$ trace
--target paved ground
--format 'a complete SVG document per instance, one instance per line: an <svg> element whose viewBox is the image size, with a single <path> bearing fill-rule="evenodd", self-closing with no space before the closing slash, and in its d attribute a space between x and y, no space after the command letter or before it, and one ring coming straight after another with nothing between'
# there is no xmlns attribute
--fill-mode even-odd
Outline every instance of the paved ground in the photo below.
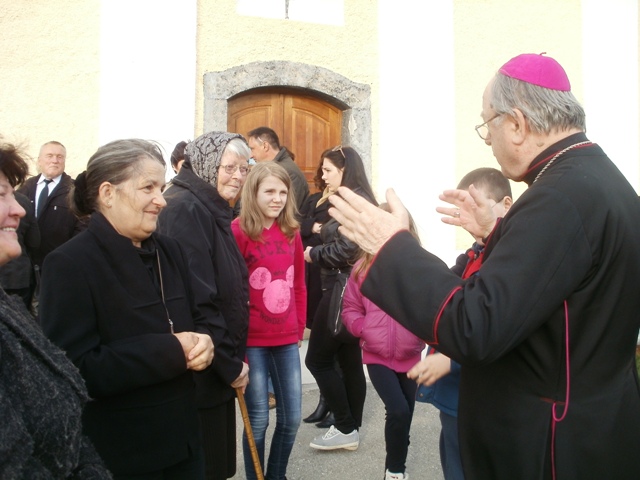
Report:
<svg viewBox="0 0 640 480"><path fill-rule="evenodd" d="M325 431L313 426L302 422L290 460L287 475L288 480L340 479L357 480L382 480L384 476L385 443L384 438L384 406L371 384L368 382L363 424L360 433L360 445L358 451L318 451L309 447L310 441L317 435ZM407 470L412 480L443 480L439 459L438 446L440 427L438 410L428 404L417 403L411 430L411 444L407 461ZM303 418L315 409L319 393L317 386L302 362L303 374L303 405L302 410ZM241 442L238 441L238 472L233 480L245 480ZM271 437L275 423L275 410L272 410L267 438ZM242 419L238 413L238 439L242 438ZM303 360L306 352L306 342L302 343L301 356ZM268 456L269 443L264 456Z"/></svg>

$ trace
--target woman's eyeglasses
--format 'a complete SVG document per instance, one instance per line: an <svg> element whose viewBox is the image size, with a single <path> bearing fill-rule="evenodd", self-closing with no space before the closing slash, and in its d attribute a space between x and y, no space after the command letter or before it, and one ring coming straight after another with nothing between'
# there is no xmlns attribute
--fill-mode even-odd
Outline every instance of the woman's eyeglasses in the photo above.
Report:
<svg viewBox="0 0 640 480"><path fill-rule="evenodd" d="M339 151L342 155L345 160L346 160L346 156L342 148L342 145L338 145L330 150L333 152L335 152Z"/></svg>
<svg viewBox="0 0 640 480"><path fill-rule="evenodd" d="M236 165L221 165L220 164L219 169L223 168L225 172L229 175L232 175L239 169L241 175L243 176L247 175L248 171L249 171L249 167L245 165L240 166Z"/></svg>

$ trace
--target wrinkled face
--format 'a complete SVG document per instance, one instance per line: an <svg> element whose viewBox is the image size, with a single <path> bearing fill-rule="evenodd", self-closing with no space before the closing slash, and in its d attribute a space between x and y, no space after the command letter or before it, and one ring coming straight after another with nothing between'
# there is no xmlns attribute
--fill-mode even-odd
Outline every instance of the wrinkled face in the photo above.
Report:
<svg viewBox="0 0 640 480"><path fill-rule="evenodd" d="M502 122L498 118L488 121L494 117L495 117L496 113L491 105L491 94L494 81L493 79L485 89L483 96L483 105L481 115L483 123L489 121L486 126L488 131L484 141L487 145L491 146L493 153L501 167L503 158L502 147L503 139L499 130ZM505 170L503 168L502 173L506 176Z"/></svg>
<svg viewBox="0 0 640 480"><path fill-rule="evenodd" d="M283 181L274 176L269 176L262 181L258 189L256 197L258 207L265 219L265 227L269 228L278 217L281 212L285 207L288 196L288 189Z"/></svg>
<svg viewBox="0 0 640 480"><path fill-rule="evenodd" d="M258 162L265 161L269 160L268 155L268 146L267 142L261 141L255 137L250 137L248 141L248 146L250 147L253 159Z"/></svg>
<svg viewBox="0 0 640 480"><path fill-rule="evenodd" d="M336 167L328 158L324 158L323 160L322 173L323 171L322 178L325 182L330 192L335 192L341 184L343 175L343 170Z"/></svg>
<svg viewBox="0 0 640 480"><path fill-rule="evenodd" d="M41 148L38 160L38 165L41 172L45 178L52 179L62 174L65 168L66 150L63 146L55 144L46 144Z"/></svg>
<svg viewBox="0 0 640 480"><path fill-rule="evenodd" d="M4 174L0 171L0 265L3 265L12 259L21 255L21 247L18 241L16 231L19 225L20 218L24 216L26 212L15 199L13 188Z"/></svg>
<svg viewBox="0 0 640 480"><path fill-rule="evenodd" d="M237 155L233 152L229 150L225 150L222 156L218 172L217 189L221 197L228 201L233 200L239 193L246 179L246 173L242 174L239 167L231 174L227 173L225 167L229 166L242 167L248 167L248 159Z"/></svg>
<svg viewBox="0 0 640 480"><path fill-rule="evenodd" d="M492 148L493 154L500 166L504 176L515 181L520 181L524 175L528 166L529 160L519 155L518 146L514 141L514 120L509 114L504 114L487 123L488 133L484 142ZM487 86L483 95L482 122L489 120L497 115L491 104L491 96L494 80L492 80Z"/></svg>
<svg viewBox="0 0 640 480"><path fill-rule="evenodd" d="M120 184L115 186L105 182L100 188L101 211L118 233L130 239L136 247L140 247L142 241L149 237L156 229L159 212L167 205L162 193L165 185L165 169L159 162L148 157L139 162L132 178Z"/></svg>

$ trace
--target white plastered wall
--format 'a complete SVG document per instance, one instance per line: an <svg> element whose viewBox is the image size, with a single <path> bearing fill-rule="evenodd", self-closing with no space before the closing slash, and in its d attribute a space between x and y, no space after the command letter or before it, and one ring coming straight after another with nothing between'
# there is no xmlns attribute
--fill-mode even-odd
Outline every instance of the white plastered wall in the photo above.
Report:
<svg viewBox="0 0 640 480"><path fill-rule="evenodd" d="M383 200L386 188L393 187L416 221L423 244L430 251L449 263L455 260L454 241L455 229L442 223L435 209L439 194L455 182L456 147L454 134L455 124L453 25L453 0L444 0L436 2L412 2L410 12L391 0L381 0L379 4L380 92L380 128L373 132L379 146L377 175L375 181L378 197Z"/></svg>
<svg viewBox="0 0 640 480"><path fill-rule="evenodd" d="M67 171L73 176L81 171L97 142L98 120L99 58L99 0L61 0L54 2L42 0L24 1L0 0L0 49L2 62L0 66L0 83L2 90L0 97L0 133L5 141L18 144L34 161L30 165L32 173L36 173L36 160L41 144L53 140L63 143L67 149Z"/></svg>
<svg viewBox="0 0 640 480"><path fill-rule="evenodd" d="M588 138L599 144L638 192L640 157L638 132L639 128L638 67L638 0L582 0L583 36L583 77L584 105L587 116Z"/></svg>
<svg viewBox="0 0 640 480"><path fill-rule="evenodd" d="M164 147L167 163L175 144L182 140L191 140L194 132L196 77L196 37L197 19L196 0L103 0L101 4L100 21L100 99L99 138L100 144L117 139L134 137L158 141ZM171 177L174 171L167 165L167 178Z"/></svg>

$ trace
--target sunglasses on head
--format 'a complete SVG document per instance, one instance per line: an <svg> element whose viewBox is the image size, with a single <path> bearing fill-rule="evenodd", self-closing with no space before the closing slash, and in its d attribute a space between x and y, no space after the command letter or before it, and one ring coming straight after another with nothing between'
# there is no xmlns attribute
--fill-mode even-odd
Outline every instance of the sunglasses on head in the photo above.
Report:
<svg viewBox="0 0 640 480"><path fill-rule="evenodd" d="M331 149L332 152L336 152L339 151L342 155L345 160L346 160L346 156L342 148L342 145L338 145Z"/></svg>

